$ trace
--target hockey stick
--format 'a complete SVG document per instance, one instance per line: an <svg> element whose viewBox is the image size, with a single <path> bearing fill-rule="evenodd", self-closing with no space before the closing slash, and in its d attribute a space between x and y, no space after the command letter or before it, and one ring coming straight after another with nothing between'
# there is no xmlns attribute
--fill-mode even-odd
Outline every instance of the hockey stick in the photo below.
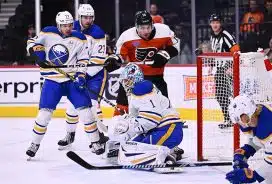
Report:
<svg viewBox="0 0 272 184"><path fill-rule="evenodd" d="M120 111L117 107L116 105L106 98L99 94L95 91L89 88L88 88L85 86L84 88L90 93L92 93L96 95L100 98L102 99L107 103L118 110L119 111ZM75 81L76 79L75 80L74 76L69 75L69 74L62 70L58 68L54 68L55 70L69 78L70 80Z"/></svg>
<svg viewBox="0 0 272 184"><path fill-rule="evenodd" d="M96 64L92 63L90 64L83 64L69 65L62 65L58 66L54 65L49 65L42 68L75 68L88 67L103 66L104 68L105 64Z"/></svg>
<svg viewBox="0 0 272 184"><path fill-rule="evenodd" d="M94 166L90 164L84 160L78 155L75 152L71 151L70 151L66 154L68 158L69 158L78 164L86 169L91 170L104 170L123 169L138 169L151 168L149 169L158 168L164 168L183 167L192 167L211 166L231 166L233 162L197 162L193 163L185 162L169 165L169 164L147 165L123 165L103 166Z"/></svg>

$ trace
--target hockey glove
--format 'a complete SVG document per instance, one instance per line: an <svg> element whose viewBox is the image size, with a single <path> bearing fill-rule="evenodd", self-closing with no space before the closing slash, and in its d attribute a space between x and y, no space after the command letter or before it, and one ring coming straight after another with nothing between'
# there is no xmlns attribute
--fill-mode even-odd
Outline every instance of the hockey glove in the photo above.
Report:
<svg viewBox="0 0 272 184"><path fill-rule="evenodd" d="M44 68L48 67L49 64L48 63L45 58L46 58L45 53L44 47L39 45L37 45L35 46L30 48L29 51L31 57L35 60L37 65L38 65L42 68Z"/></svg>
<svg viewBox="0 0 272 184"><path fill-rule="evenodd" d="M75 75L75 79L74 83L77 89L82 90L86 89L85 88L86 83L85 74L80 72L77 72Z"/></svg>
<svg viewBox="0 0 272 184"><path fill-rule="evenodd" d="M257 172L252 170L249 168L243 168L245 169L240 169L234 170L226 174L226 179L231 183L253 183L257 181L260 183L260 182L264 181L264 178L257 173Z"/></svg>
<svg viewBox="0 0 272 184"><path fill-rule="evenodd" d="M235 169L239 169L248 168L249 165L247 163L247 159L251 156L253 156L256 152L256 150L251 146L247 144L244 145L244 146L236 150L234 154L233 164L233 168Z"/></svg>
<svg viewBox="0 0 272 184"><path fill-rule="evenodd" d="M170 59L170 56L168 52L164 50L160 50L154 55L153 60L154 58L154 62L151 66L151 67L156 68L160 68L164 66Z"/></svg>
<svg viewBox="0 0 272 184"><path fill-rule="evenodd" d="M105 64L105 68L109 73L120 68L122 63L121 59L118 56L114 55L110 55L105 61L104 66Z"/></svg>

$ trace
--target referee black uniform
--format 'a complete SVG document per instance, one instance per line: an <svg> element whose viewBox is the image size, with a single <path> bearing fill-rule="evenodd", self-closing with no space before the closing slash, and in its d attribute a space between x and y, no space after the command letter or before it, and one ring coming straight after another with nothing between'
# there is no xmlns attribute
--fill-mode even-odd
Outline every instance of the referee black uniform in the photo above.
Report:
<svg viewBox="0 0 272 184"><path fill-rule="evenodd" d="M232 68L232 62L224 61L217 61L211 64L212 67L216 67L216 72L214 77L215 79L215 89L216 89L215 93L216 99L218 102L222 110L224 117L224 122L223 124L219 124L219 128L224 128L233 126L233 125L230 120L230 117L228 111L228 107L230 103L230 97L232 97L233 96L231 88L232 88L232 76L227 74L227 70L231 68ZM212 30L211 38L210 36L210 42L212 50L212 52L220 53L223 52L229 52L233 53L239 51L240 49L236 42L234 37L228 32L223 28L221 27L219 33L218 31L216 35ZM220 23L220 17L214 14L210 17L210 22L215 21L219 21Z"/></svg>

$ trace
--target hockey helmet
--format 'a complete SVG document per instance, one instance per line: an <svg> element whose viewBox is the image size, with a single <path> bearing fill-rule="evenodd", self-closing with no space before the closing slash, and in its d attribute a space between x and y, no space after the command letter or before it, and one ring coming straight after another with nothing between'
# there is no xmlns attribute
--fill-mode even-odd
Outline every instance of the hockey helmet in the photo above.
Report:
<svg viewBox="0 0 272 184"><path fill-rule="evenodd" d="M255 102L246 95L242 94L243 95L236 96L231 102L228 108L230 116L231 119L233 123L242 123L241 119L241 115L245 114L249 116L250 119L255 112L257 108Z"/></svg>
<svg viewBox="0 0 272 184"><path fill-rule="evenodd" d="M222 22L221 21L221 20L220 16L216 14L212 14L209 19L209 22L216 21Z"/></svg>
<svg viewBox="0 0 272 184"><path fill-rule="evenodd" d="M79 17L84 16L93 16L93 21L94 19L95 13L93 7L89 4L82 4L79 6L78 13Z"/></svg>
<svg viewBox="0 0 272 184"><path fill-rule="evenodd" d="M138 27L140 25L152 25L153 23L152 18L150 14L150 13L145 10L143 11L138 11L135 16L135 26Z"/></svg>
<svg viewBox="0 0 272 184"><path fill-rule="evenodd" d="M73 23L74 19L73 21L73 16L67 11L62 11L64 12L59 12L56 16L56 22L58 26L65 24L69 24Z"/></svg>

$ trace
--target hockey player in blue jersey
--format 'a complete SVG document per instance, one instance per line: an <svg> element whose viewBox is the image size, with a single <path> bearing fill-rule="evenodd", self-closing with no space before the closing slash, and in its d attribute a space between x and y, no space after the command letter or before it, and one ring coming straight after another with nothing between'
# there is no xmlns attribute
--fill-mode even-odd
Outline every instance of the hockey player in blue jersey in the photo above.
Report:
<svg viewBox="0 0 272 184"><path fill-rule="evenodd" d="M183 138L183 123L179 117L178 112L172 107L168 98L163 95L154 85L151 81L145 80L141 69L135 64L130 64L125 67L120 76L120 82L129 96L129 114L123 114L125 115L115 117L109 127L109 134L110 140L107 146L108 152L108 153L115 149L114 146L108 149L108 145L111 146L111 141L120 141L121 145L119 150L118 163L122 165L139 164L144 164L151 163L155 164L164 163L166 159L172 152L179 153L178 158L184 151L177 147L181 142ZM172 161L175 162L176 158L172 157Z"/></svg>
<svg viewBox="0 0 272 184"><path fill-rule="evenodd" d="M39 112L36 119L33 130L33 137L32 142L26 153L30 157L34 157L47 130L47 126L51 120L52 114L60 100L62 96L67 96L67 97L78 111L81 122L86 126L88 126L88 130L87 134L93 150L96 154L100 154L104 152L104 145L99 142L99 136L96 123L91 115L91 100L85 92L86 74L87 68L83 67L78 69L72 68L68 68L62 69L67 73L74 76L76 80L72 81L64 75L51 68L52 69L46 69L42 68L48 65L64 65L86 64L89 62L88 47L87 40L84 34L76 31L72 31L74 21L72 16L69 12L65 11L57 14L56 19L57 27L49 26L51 27L46 27L34 38L28 41L27 49L32 56L36 58L37 63L40 67L41 74L45 79L41 93L39 105Z"/></svg>
<svg viewBox="0 0 272 184"><path fill-rule="evenodd" d="M104 64L106 56L106 40L104 31L100 27L93 23L95 19L95 13L93 7L89 4L81 4L78 10L78 15L79 20L74 22L74 27L73 29L84 34L86 36L88 43L88 52L91 63L98 64ZM87 87L96 93L89 93L89 95L92 100L92 114L94 118L97 122L98 128L100 132L105 131L105 127L102 121L102 113L99 107L100 101L101 99L96 95L98 94L102 96L104 91L105 86L107 79L107 75L108 71L102 66L97 66L93 67L88 67L86 78ZM76 129L78 121L78 113L74 106L68 101L68 106L66 112L66 129L67 133L64 139L60 140L58 143L61 149L73 143L74 141ZM107 141L107 137L104 136L103 133L100 133L101 141ZM87 133L88 131L88 126L83 127Z"/></svg>
<svg viewBox="0 0 272 184"><path fill-rule="evenodd" d="M260 183L264 181L268 184L272 183L272 125L271 121L272 117L272 107L268 105L260 104L255 104L255 102L246 95L239 95L232 100L229 106L229 112L231 119L233 123L238 123L241 131L250 135L247 143L237 150L235 151L233 160L234 164L233 166L234 170L226 174L226 179L235 184L246 183L253 183L257 181ZM261 166L255 169L249 168L247 161L250 157L254 157L254 154L260 149L264 149L264 158L259 165Z"/></svg>

